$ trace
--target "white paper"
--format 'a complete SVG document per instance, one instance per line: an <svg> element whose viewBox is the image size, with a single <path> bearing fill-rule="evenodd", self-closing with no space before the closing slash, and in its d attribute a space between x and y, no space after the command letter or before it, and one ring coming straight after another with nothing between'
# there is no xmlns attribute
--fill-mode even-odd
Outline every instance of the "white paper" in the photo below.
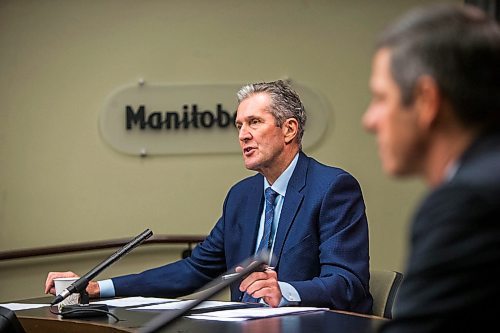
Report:
<svg viewBox="0 0 500 333"><path fill-rule="evenodd" d="M235 317L229 318L215 317L211 317L196 315L189 315L191 316L187 316L187 318L203 320L221 321L226 322L235 322L244 321L252 319L253 318L239 318Z"/></svg>
<svg viewBox="0 0 500 333"><path fill-rule="evenodd" d="M282 307L278 308L264 307L260 307L256 308L250 308L227 310L216 311L203 313L190 316L188 318L209 320L230 321L239 321L251 319L279 316L290 314L296 314L312 312L318 312L327 311L329 308L305 307Z"/></svg>
<svg viewBox="0 0 500 333"><path fill-rule="evenodd" d="M13 311L21 310L39 308L44 307L48 307L51 305L49 304L38 304L18 303L2 303L4 304L0 304L0 306L7 308Z"/></svg>
<svg viewBox="0 0 500 333"><path fill-rule="evenodd" d="M183 308L195 300L184 300L175 302L159 304L152 305L135 308L132 310L168 310L179 309ZM235 302L213 301L204 301L192 309L200 309L232 305L240 305L243 303Z"/></svg>
<svg viewBox="0 0 500 333"><path fill-rule="evenodd" d="M105 304L109 306L119 307L123 307L138 306L150 304L159 303L177 302L177 299L162 298L146 297L125 297L127 298L122 298L92 302L92 304Z"/></svg>

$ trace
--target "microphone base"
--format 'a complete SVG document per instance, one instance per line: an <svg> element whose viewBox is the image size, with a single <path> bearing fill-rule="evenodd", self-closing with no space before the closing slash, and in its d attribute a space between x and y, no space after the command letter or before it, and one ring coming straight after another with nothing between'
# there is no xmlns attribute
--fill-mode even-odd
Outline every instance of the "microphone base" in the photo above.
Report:
<svg viewBox="0 0 500 333"><path fill-rule="evenodd" d="M78 304L74 305L64 305L60 311L60 315L64 318L79 318L90 317L107 316L109 309L107 305L103 304Z"/></svg>

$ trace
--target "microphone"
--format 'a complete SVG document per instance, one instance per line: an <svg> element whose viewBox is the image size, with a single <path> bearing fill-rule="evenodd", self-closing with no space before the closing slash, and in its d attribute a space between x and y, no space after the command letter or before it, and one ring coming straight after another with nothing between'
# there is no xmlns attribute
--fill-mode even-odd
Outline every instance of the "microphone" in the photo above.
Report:
<svg viewBox="0 0 500 333"><path fill-rule="evenodd" d="M105 269L129 252L134 248L153 235L152 231L150 229L146 229L146 230L137 236L124 246L109 257L96 266L91 270L69 286L65 289L51 302L51 306L59 303L66 298L71 294L76 293L80 293L84 292L89 282Z"/></svg>
<svg viewBox="0 0 500 333"><path fill-rule="evenodd" d="M173 311L168 311L155 317L140 328L138 332L141 333L154 333L165 327L191 310L203 302L209 299L220 292L234 282L235 282L246 277L253 272L265 270L270 259L270 252L265 250L247 259L238 265L244 267L242 271L232 274L228 274L221 277L221 281L217 279L207 284L199 294L198 298L191 301L181 308Z"/></svg>

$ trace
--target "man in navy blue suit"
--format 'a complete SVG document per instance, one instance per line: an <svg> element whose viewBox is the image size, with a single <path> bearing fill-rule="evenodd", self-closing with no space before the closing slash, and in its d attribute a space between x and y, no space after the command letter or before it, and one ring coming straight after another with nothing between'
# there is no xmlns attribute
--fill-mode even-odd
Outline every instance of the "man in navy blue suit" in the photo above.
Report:
<svg viewBox="0 0 500 333"><path fill-rule="evenodd" d="M373 99L362 121L366 129L376 134L380 157L385 171L392 176L417 175L427 183L430 191L418 208L411 226L410 249L403 281L396 300L393 319L381 326L381 332L457 332L482 331L481 327L497 327L500 308L500 152L500 26L477 8L463 5L441 4L415 9L387 28L380 38L374 56L370 83Z"/></svg>
<svg viewBox="0 0 500 333"><path fill-rule="evenodd" d="M318 306L371 314L372 300L369 290L369 254L368 229L364 203L360 187L356 179L344 170L324 165L302 153L301 144L306 118L305 110L297 94L286 82L276 81L246 85L238 93L239 103L235 120L245 167L258 173L237 183L230 189L224 202L222 215L206 239L194 249L191 256L185 259L140 273L116 277L108 280L89 283L87 290L91 297L132 296L136 295L149 296L178 297L192 293L253 255L259 247L262 238L269 238L263 243L273 254L272 269L251 274L239 284L231 286L231 300L236 301L247 300L246 296L261 300L273 307L289 305ZM75 274L71 272L51 272L47 277L46 292L54 293L53 278ZM268 187L274 196L266 202L264 194Z"/></svg>

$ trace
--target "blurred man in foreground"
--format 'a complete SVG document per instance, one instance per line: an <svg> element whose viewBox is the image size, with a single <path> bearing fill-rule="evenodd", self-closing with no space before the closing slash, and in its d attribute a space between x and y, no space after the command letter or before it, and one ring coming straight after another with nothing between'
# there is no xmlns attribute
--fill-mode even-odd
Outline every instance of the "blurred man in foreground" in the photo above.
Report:
<svg viewBox="0 0 500 333"><path fill-rule="evenodd" d="M465 6L436 5L414 10L392 25L381 36L374 55L370 84L372 100L363 118L363 127L376 135L380 158L385 172L394 176L416 175L422 178L431 189L417 211L411 226L410 251L403 282L396 301L393 320L382 326L382 332L451 332L478 331L481 326L496 319L500 309L500 189L500 31L497 24L478 9Z"/></svg>

